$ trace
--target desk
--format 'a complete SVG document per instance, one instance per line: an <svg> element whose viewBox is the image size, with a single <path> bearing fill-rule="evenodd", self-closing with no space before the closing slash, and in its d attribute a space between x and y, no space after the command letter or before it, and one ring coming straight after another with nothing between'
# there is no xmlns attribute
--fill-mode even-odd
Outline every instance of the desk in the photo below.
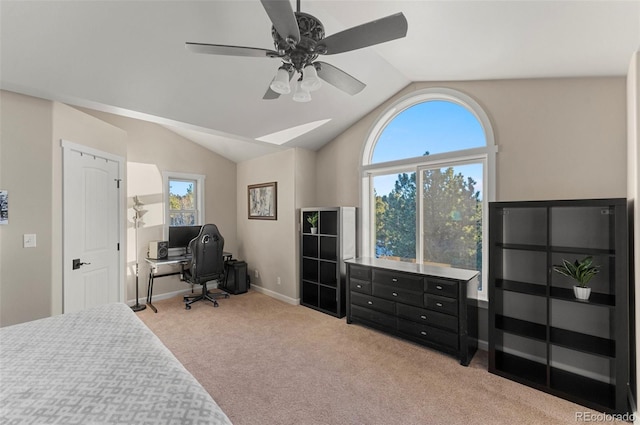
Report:
<svg viewBox="0 0 640 425"><path fill-rule="evenodd" d="M184 266L190 262L192 257L189 253L185 255L171 256L161 259L144 258L145 260L150 266L148 283L147 298L146 304L157 314L157 308L152 304L153 284L155 278L177 275L183 275L184 271ZM158 270L160 266L175 266L180 265L180 270L176 272L176 270L159 274ZM232 254L228 252L223 252L223 258L225 263L232 258ZM226 266L225 268L225 279L226 277Z"/></svg>

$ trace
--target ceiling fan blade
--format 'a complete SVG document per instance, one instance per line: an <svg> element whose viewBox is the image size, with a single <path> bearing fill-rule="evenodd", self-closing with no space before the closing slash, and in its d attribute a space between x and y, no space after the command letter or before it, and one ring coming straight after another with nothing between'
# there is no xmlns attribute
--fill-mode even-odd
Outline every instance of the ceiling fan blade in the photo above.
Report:
<svg viewBox="0 0 640 425"><path fill-rule="evenodd" d="M351 95L355 95L364 89L366 85L352 76L334 66L324 62L318 61L314 64L320 64L320 69L316 70L319 77L328 83L345 92Z"/></svg>
<svg viewBox="0 0 640 425"><path fill-rule="evenodd" d="M407 32L408 26L405 16L401 12L348 29L332 35L322 40L319 44L325 47L327 55L335 54L355 50L366 47L400 38L405 37Z"/></svg>
<svg viewBox="0 0 640 425"><path fill-rule="evenodd" d="M289 0L261 0L261 2L274 27L283 39L290 39L297 44L300 40L300 34L296 17L295 16Z"/></svg>
<svg viewBox="0 0 640 425"><path fill-rule="evenodd" d="M199 43L187 42L185 44L186 49L196 53L236 56L257 57L280 57L279 53L275 51L266 49L247 47Z"/></svg>

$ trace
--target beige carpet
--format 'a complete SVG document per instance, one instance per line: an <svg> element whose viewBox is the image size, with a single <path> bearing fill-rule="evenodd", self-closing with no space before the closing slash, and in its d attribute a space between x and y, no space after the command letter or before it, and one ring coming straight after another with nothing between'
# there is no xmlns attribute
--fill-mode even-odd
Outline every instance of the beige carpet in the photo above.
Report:
<svg viewBox="0 0 640 425"><path fill-rule="evenodd" d="M236 425L327 424L409 425L414 424L576 424L576 412L594 412L583 407L488 373L486 352L478 352L469 367L460 366L455 358L357 325L347 325L345 319L338 319L301 306L292 306L254 291L220 300L219 309L205 302L197 302L190 311L185 310L180 297L156 302L158 314L148 309L137 314L156 334L207 390Z"/></svg>

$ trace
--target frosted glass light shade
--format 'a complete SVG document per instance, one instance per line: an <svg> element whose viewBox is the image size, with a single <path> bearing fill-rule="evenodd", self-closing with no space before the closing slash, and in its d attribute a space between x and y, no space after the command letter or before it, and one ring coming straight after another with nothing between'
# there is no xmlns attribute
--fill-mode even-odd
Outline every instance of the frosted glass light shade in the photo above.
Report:
<svg viewBox="0 0 640 425"><path fill-rule="evenodd" d="M317 77L317 72L314 65L310 64L305 67L303 73L303 79L301 83L302 87L308 91L313 91L317 90L321 87L322 83L318 76Z"/></svg>
<svg viewBox="0 0 640 425"><path fill-rule="evenodd" d="M280 94L288 94L291 90L289 82L289 74L286 69L281 67L278 70L275 77L270 86L273 91Z"/></svg>
<svg viewBox="0 0 640 425"><path fill-rule="evenodd" d="M293 100L297 102L308 102L311 100L311 96L308 90L306 90L302 85L300 81L297 85L296 90L293 96Z"/></svg>

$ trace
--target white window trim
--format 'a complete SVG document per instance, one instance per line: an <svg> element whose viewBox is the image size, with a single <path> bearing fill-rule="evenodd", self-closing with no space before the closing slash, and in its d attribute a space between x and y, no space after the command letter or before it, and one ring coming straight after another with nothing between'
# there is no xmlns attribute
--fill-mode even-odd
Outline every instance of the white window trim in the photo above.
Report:
<svg viewBox="0 0 640 425"><path fill-rule="evenodd" d="M488 301L488 248L488 203L495 201L496 187L496 156L498 148L495 144L494 132L489 118L481 106L470 96L453 89L440 87L420 90L404 96L385 109L372 126L365 141L362 151L362 163L361 168L362 182L360 194L360 221L361 225L360 242L364 256L375 257L375 248L371 241L375 232L372 214L375 209L375 201L373 185L373 177L377 175L390 174L396 172L416 172L417 180L422 169L446 165L483 162L483 224L482 228L483 274L482 291L478 291L476 297L480 300ZM442 100L452 102L462 106L474 115L480 123L485 134L487 146L431 155L372 164L376 142L389 122L405 110L417 104L434 100ZM422 257L418 257L416 261L422 261Z"/></svg>
<svg viewBox="0 0 640 425"><path fill-rule="evenodd" d="M170 179L185 180L196 180L196 206L197 210L196 219L196 224L204 224L205 211L204 208L205 204L204 199L204 189L205 175L198 174L174 172L162 171L163 183L164 222L164 239L167 240L168 236L169 218L170 214L169 207L169 190L168 185Z"/></svg>

